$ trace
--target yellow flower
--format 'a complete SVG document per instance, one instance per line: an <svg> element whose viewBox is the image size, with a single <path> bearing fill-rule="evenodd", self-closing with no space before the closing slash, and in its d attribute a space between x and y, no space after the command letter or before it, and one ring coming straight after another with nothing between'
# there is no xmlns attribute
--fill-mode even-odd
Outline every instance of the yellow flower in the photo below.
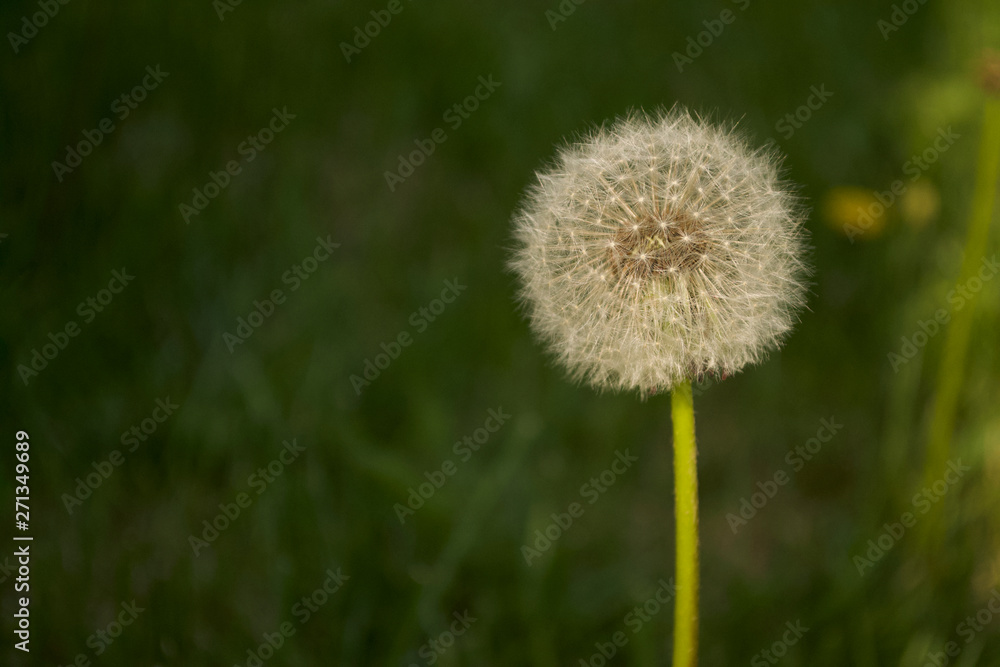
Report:
<svg viewBox="0 0 1000 667"><path fill-rule="evenodd" d="M842 233L852 241L858 238L868 240L881 236L886 224L885 207L878 201L873 191L859 187L847 186L839 186L830 190L824 198L823 207L824 218L831 227Z"/></svg>

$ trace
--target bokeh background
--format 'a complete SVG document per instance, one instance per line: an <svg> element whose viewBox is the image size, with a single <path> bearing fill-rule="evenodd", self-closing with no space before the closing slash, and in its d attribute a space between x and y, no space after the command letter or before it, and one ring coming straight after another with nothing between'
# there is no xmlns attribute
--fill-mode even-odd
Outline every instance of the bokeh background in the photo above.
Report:
<svg viewBox="0 0 1000 667"><path fill-rule="evenodd" d="M952 640L961 651L949 665L1000 665L1000 613L971 633L960 624L986 607L1000 582L1000 358L997 347L1000 281L986 280L978 292L961 382L947 456L971 467L927 516L860 574L857 560L912 503L924 483L928 434L948 326L900 364L890 362L955 289L966 244L986 97L979 83L983 49L1000 44L1000 5L982 0L919 3L786 1L425 3L401 0L390 22L348 59L343 49L388 3L138 2L104 5L73 0L22 43L24 17L42 11L36 2L3 2L0 110L0 252L3 503L13 505L15 432L31 434L31 656L13 650L13 541L0 548L4 665L209 665L272 665L603 665L599 650L619 630L629 639L607 665L669 665L673 608L667 603L636 628L625 620L673 576L673 504L669 396L600 395L569 383L532 338L514 303L515 279L506 271L511 211L560 140L628 110L680 104L738 125L755 143L775 142L809 206L815 273L808 310L784 349L760 366L696 390L702 510L702 664L926 665ZM625 449L639 460L529 565L522 551ZM728 516L781 469L792 477L747 524L733 530ZM385 175L439 127L447 137L404 182L389 186ZM253 501L196 556L191 540L242 492ZM52 167L105 117L115 126L69 174ZM224 338L277 288L286 299L238 346ZM402 523L395 507L450 461L454 474ZM452 448L500 408L511 417L465 461ZM824 418L844 425L800 471L785 456L815 436ZM268 125L276 107L295 116L250 163L239 145ZM232 159L241 170L196 216L180 211ZM443 114L474 92L481 75L501 83L456 129ZM72 321L80 330L36 376L18 370ZM294 290L282 276L312 254L319 238L340 245ZM249 476L274 461L291 438L305 450L258 493ZM348 577L303 624L294 607L339 569ZM111 106L143 81L148 66L169 74L120 120ZM180 406L132 451L121 440L167 399ZM404 331L413 341L364 387L351 381ZM950 128L959 137L912 181L905 165ZM85 307L122 267L136 278L88 321ZM117 450L123 461L79 504L66 497ZM855 238L847 230L898 179L905 190ZM725 9L734 17L689 64L675 60ZM109 644L93 638L132 600L144 611ZM814 85L832 93L791 135L778 124L808 102ZM419 324L448 279L467 287L432 320ZM285 623L296 630L273 655L258 648ZM764 657L797 621L809 631ZM459 637L447 635L455 614L476 619ZM995 214L985 256L998 251ZM15 533L12 507L4 513L4 536Z"/></svg>

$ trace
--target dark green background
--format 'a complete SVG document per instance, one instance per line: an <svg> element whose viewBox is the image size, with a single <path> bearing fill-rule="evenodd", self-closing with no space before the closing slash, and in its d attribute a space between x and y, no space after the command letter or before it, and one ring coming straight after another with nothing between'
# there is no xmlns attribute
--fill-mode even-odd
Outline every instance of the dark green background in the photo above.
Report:
<svg viewBox="0 0 1000 667"><path fill-rule="evenodd" d="M99 3L71 0L16 55L6 38L0 52L0 200L3 396L2 503L12 503L14 433L31 433L32 661L12 650L13 578L2 583L3 664L68 665L123 602L135 599L144 610L94 665L235 665L292 615L291 607L339 566L350 579L266 665L425 665L417 650L465 609L478 620L438 661L440 665L579 665L673 572L673 499L668 396L603 395L569 384L531 336L514 303L515 280L506 270L512 209L560 139L633 108L681 105L739 123L758 143L777 138L788 174L809 201L816 270L807 312L783 351L702 393L696 401L702 508L702 663L746 665L797 619L809 629L780 665L923 665L1000 584L1000 432L997 339L999 282L982 289L951 451L973 469L945 498L945 538L924 548L911 533L861 578L852 560L918 492L942 334L895 374L886 357L940 306L957 275L970 208L983 98L975 84L976 59L1000 38L1000 8L985 1L928 2L885 40L876 23L892 14L892 3L754 0L744 3L585 2L553 30L544 14L558 3L411 2L348 64L339 46L387 3L243 2L220 21L211 1ZM884 231L851 242L822 216L823 202L842 186L886 191L909 159L949 125L962 136L923 177L942 204L924 227L910 225L893 205ZM549 550L527 567L519 549L625 448L640 459ZM177 211L278 107L297 117L190 225ZM307 449L197 558L187 540L293 437ZM500 406L513 417L403 526L392 508L453 454L451 444L483 425L488 409ZM735 536L725 519L831 416L845 427ZM61 183L51 167L158 63L170 75ZM70 515L62 498L167 396L181 407ZM673 610L664 607L609 664L668 665ZM278 287L289 299L231 354L222 336ZM348 380L403 330L414 341L359 397ZM83 330L26 386L16 369L72 319ZM449 137L392 193L383 174L439 126ZM441 115L491 73L503 85L457 130L448 128ZM728 7L737 18L681 73L671 56ZM123 266L137 277L88 325L75 310ZM327 235L341 247L292 293L280 277ZM814 84L835 94L791 139L776 136L775 123L806 101ZM964 648L957 664L1000 665L999 617ZM455 278L469 287L421 334L407 320ZM0 30L13 32L38 5L19 1L0 8Z"/></svg>

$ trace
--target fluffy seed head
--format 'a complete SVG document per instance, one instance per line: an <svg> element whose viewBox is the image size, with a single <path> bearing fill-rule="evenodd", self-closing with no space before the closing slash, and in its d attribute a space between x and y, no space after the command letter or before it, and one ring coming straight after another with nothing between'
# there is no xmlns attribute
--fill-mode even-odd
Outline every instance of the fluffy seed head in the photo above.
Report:
<svg viewBox="0 0 1000 667"><path fill-rule="evenodd" d="M651 117L638 112L599 129L560 150L552 167L540 173L514 220L517 246L511 265L522 282L520 295L534 330L576 380L585 380L598 389L636 389L643 395L670 389L678 382L704 374L728 375L758 361L786 335L805 300L805 240L803 207L778 176L778 158L771 152L751 149L732 127L717 127L678 108Z"/></svg>

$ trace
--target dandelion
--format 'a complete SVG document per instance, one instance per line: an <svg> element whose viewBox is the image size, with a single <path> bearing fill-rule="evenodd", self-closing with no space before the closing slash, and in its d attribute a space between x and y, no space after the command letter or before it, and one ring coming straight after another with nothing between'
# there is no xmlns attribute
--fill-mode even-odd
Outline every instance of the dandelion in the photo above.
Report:
<svg viewBox="0 0 1000 667"><path fill-rule="evenodd" d="M516 251L510 265L521 280L520 298L535 332L574 380L587 382L598 390L635 390L643 397L672 389L677 510L678 589L674 645L675 665L695 664L697 642L697 490L691 380L707 374L724 378L761 359L790 332L806 294L804 211L799 200L779 177L777 156L766 150L755 150L730 127L714 126L678 108L652 116L637 112L594 131L560 150L553 166L540 173L515 218Z"/></svg>
<svg viewBox="0 0 1000 667"><path fill-rule="evenodd" d="M521 296L535 331L575 379L585 380L598 389L635 390L646 396L702 374L730 375L759 360L787 334L804 299L802 209L778 178L775 158L769 153L752 150L727 128L715 127L676 109L653 119L636 113L561 150L553 168L541 173L515 220L518 248L512 266L523 282Z"/></svg>

